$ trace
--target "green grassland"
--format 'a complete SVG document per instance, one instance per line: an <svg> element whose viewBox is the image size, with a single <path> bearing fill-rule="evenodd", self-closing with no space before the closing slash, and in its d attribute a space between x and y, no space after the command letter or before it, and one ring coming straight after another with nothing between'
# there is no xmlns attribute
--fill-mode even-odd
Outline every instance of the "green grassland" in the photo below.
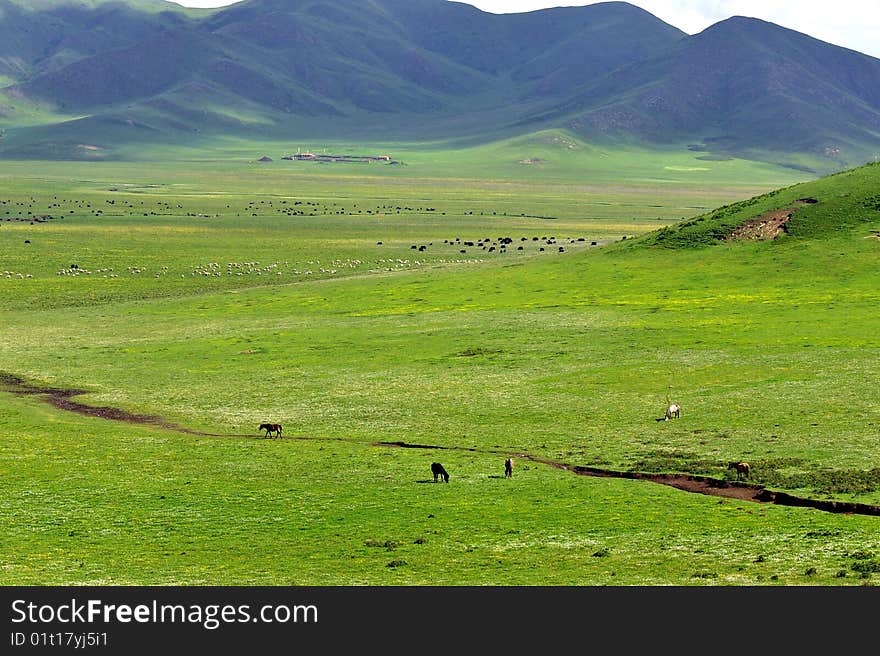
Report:
<svg viewBox="0 0 880 656"><path fill-rule="evenodd" d="M869 166L809 183L793 169L615 152L616 170L585 167L590 147L544 134L529 142L452 150L408 145L400 166L294 163L258 147L217 158L85 163L0 163L0 371L39 386L84 390L77 402L163 418L202 435L63 412L36 395L0 390L0 541L3 584L558 585L858 585L876 582L880 561L877 517L794 508L687 493L654 483L578 476L572 467L700 474L730 481L729 460L749 460L754 484L810 498L880 504L877 291L880 166ZM820 201L795 210L787 236L771 242L720 242L712 237L767 210L785 207L806 196ZM259 439L263 420L283 423L285 440ZM431 481L430 462L442 461L452 476L448 485ZM505 253L462 244L511 237ZM682 419L658 423L669 399L682 404ZM524 157L563 162L557 168L517 164ZM503 478L503 459L517 458L513 479Z"/></svg>

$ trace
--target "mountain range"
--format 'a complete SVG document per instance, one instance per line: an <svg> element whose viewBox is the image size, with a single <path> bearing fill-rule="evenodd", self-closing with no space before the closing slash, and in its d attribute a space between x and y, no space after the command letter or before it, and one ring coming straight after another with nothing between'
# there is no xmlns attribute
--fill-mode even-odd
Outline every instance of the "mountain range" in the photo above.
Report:
<svg viewBox="0 0 880 656"><path fill-rule="evenodd" d="M830 170L862 163L880 154L880 60L761 20L734 16L691 36L630 3L616 2L497 15L449 0L248 0L220 9L196 10L157 0L0 0L0 157L77 157L112 152L118 144L199 142L221 135L265 139L289 139L306 136L357 139L490 139L561 127L590 142L687 147L710 158L738 157L774 161L783 153L825 162ZM80 147L84 142L96 146L84 155Z"/></svg>

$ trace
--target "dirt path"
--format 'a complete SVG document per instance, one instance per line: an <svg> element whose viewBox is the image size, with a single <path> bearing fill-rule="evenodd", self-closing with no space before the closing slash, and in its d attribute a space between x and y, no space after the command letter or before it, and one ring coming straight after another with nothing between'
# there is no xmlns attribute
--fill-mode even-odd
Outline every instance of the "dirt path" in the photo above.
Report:
<svg viewBox="0 0 880 656"><path fill-rule="evenodd" d="M373 442L373 447L402 448L432 450L451 450L510 456L571 472L577 475L640 480L670 486L683 491L746 501L812 508L829 512L880 516L880 506L834 501L827 501L798 497L782 492L775 492L756 484L727 481L699 475L618 471L584 466L571 465L523 453L512 454L503 450L416 444L401 441ZM155 416L137 414L116 408L89 406L71 399L87 391L42 387L26 382L18 376L0 372L0 391L20 396L34 396L56 408L87 416L139 425L148 425L188 435L221 438L252 439L266 439L263 435L225 434L202 432L172 423ZM277 439L292 440L340 441L362 444L360 440L326 437L288 436Z"/></svg>
<svg viewBox="0 0 880 656"><path fill-rule="evenodd" d="M18 376L6 373L0 373L0 391L11 393L17 396L35 396L55 408L87 416L140 425L150 425L168 430L191 435L221 437L226 435L216 435L187 428L170 422L160 417L136 414L118 408L91 406L72 400L73 397L89 393L83 390L63 389L42 387L26 382Z"/></svg>

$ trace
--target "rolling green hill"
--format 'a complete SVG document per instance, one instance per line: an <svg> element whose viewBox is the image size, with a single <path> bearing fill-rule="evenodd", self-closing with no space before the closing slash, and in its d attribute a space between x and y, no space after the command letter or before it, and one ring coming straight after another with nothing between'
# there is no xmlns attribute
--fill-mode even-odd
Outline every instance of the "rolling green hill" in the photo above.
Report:
<svg viewBox="0 0 880 656"><path fill-rule="evenodd" d="M720 245L739 240L769 240L820 241L835 238L848 239L855 231L859 240L877 233L865 231L880 219L880 196L874 193L880 170L880 164L875 163L826 177L816 181L798 184L715 209L711 212L659 229L626 245L627 248L648 245L669 248L698 248ZM761 230L767 225L771 230Z"/></svg>

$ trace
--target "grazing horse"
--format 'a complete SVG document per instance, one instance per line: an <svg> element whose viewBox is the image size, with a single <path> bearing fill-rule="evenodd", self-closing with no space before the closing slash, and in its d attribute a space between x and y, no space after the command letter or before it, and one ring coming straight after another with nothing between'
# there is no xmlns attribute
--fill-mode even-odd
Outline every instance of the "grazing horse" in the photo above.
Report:
<svg viewBox="0 0 880 656"><path fill-rule="evenodd" d="M664 419L667 421L673 418L679 418L681 409L679 405L674 403L669 405L666 411Z"/></svg>
<svg viewBox="0 0 880 656"><path fill-rule="evenodd" d="M505 461L505 478L512 478L512 473L514 460L511 458L507 458Z"/></svg>
<svg viewBox="0 0 880 656"><path fill-rule="evenodd" d="M442 464L435 462L431 464L431 469L433 476L434 482L438 482L438 477L442 476L444 480L447 484L449 480L449 475L446 471Z"/></svg>
<svg viewBox="0 0 880 656"><path fill-rule="evenodd" d="M735 469L737 473L737 480L741 480L743 477L750 480L750 467L749 463L740 461L741 462L730 462L727 469Z"/></svg>
<svg viewBox="0 0 880 656"><path fill-rule="evenodd" d="M279 424L267 423L263 423L259 425L259 430L265 430L267 439L274 432L277 437L281 437L282 430L282 426Z"/></svg>

